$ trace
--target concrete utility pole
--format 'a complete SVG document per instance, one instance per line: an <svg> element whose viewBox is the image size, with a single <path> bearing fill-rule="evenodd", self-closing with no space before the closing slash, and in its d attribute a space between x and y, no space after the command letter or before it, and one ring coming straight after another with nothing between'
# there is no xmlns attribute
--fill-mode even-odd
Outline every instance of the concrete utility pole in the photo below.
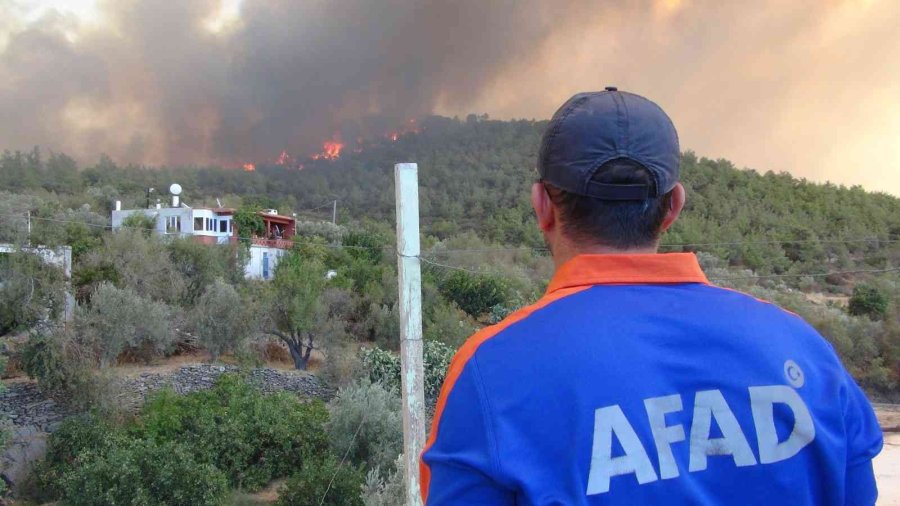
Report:
<svg viewBox="0 0 900 506"><path fill-rule="evenodd" d="M419 204L417 174L417 164L412 163L395 164L395 176L400 324L402 398L404 406L403 415L404 453L406 468L406 506L418 506L422 504L419 482L419 457L424 447L425 437L424 388L422 325L422 307L419 222Z"/></svg>
<svg viewBox="0 0 900 506"><path fill-rule="evenodd" d="M337 205L337 199L333 200L333 212L332 221L333 225L336 225Z"/></svg>

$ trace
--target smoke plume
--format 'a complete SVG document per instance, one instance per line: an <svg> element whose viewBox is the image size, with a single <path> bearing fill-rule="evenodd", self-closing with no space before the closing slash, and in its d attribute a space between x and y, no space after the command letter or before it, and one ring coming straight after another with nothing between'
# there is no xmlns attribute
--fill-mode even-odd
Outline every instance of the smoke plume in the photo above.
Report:
<svg viewBox="0 0 900 506"><path fill-rule="evenodd" d="M231 16L223 14L222 0L98 0L95 20L49 10L35 20L19 19L20 1L0 9L0 131L3 147L24 148L37 145L70 153L88 163L104 152L117 161L153 164L225 163L274 158L279 152L306 153L314 151L344 123L375 113L401 119L435 112L447 114L488 113L493 117L546 117L573 92L614 84L656 99L674 118L685 147L704 155L723 156L760 169L788 170L810 178L862 183L871 188L900 193L900 93L900 5L889 0L825 0L730 2L711 0L562 1L523 0L443 0L428 2L409 0L239 0Z"/></svg>

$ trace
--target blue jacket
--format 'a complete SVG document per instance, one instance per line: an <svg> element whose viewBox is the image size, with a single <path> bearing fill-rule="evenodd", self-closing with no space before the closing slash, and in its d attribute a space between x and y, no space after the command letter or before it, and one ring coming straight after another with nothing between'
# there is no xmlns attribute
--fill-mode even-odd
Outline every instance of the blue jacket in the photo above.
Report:
<svg viewBox="0 0 900 506"><path fill-rule="evenodd" d="M798 316L742 293L710 285L692 254L580 256L560 267L541 301L476 334L455 354L442 389L421 466L423 496L428 505L632 505L637 504L872 505L877 495L871 460L882 448L882 434L870 405L827 342Z"/></svg>

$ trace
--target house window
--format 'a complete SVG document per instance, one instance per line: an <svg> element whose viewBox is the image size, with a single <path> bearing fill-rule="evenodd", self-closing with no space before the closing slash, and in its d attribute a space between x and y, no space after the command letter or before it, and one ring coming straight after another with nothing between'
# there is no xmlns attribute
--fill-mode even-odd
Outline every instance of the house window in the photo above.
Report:
<svg viewBox="0 0 900 506"><path fill-rule="evenodd" d="M263 275L263 279L268 279L269 277L269 256L267 252L263 252L262 261Z"/></svg>
<svg viewBox="0 0 900 506"><path fill-rule="evenodd" d="M204 227L204 220L202 217L198 217L194 219L194 232L203 231Z"/></svg>
<svg viewBox="0 0 900 506"><path fill-rule="evenodd" d="M210 231L214 230L212 224L212 220L209 218L205 218L205 229L206 231Z"/></svg>
<svg viewBox="0 0 900 506"><path fill-rule="evenodd" d="M166 220L166 233L177 233L181 231L181 222L179 216L169 216Z"/></svg>
<svg viewBox="0 0 900 506"><path fill-rule="evenodd" d="M230 231L228 230L229 226L230 220L220 220L219 223L219 232L222 233L227 233Z"/></svg>

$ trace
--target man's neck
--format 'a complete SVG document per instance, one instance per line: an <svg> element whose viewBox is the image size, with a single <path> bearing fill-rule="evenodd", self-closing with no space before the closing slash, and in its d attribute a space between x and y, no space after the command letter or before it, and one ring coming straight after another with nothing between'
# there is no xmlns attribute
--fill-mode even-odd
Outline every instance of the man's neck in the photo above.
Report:
<svg viewBox="0 0 900 506"><path fill-rule="evenodd" d="M644 248L621 249L600 245L577 245L565 243L552 248L552 255L556 269L577 256L582 255L626 255L649 254L654 254L658 253L658 243Z"/></svg>

